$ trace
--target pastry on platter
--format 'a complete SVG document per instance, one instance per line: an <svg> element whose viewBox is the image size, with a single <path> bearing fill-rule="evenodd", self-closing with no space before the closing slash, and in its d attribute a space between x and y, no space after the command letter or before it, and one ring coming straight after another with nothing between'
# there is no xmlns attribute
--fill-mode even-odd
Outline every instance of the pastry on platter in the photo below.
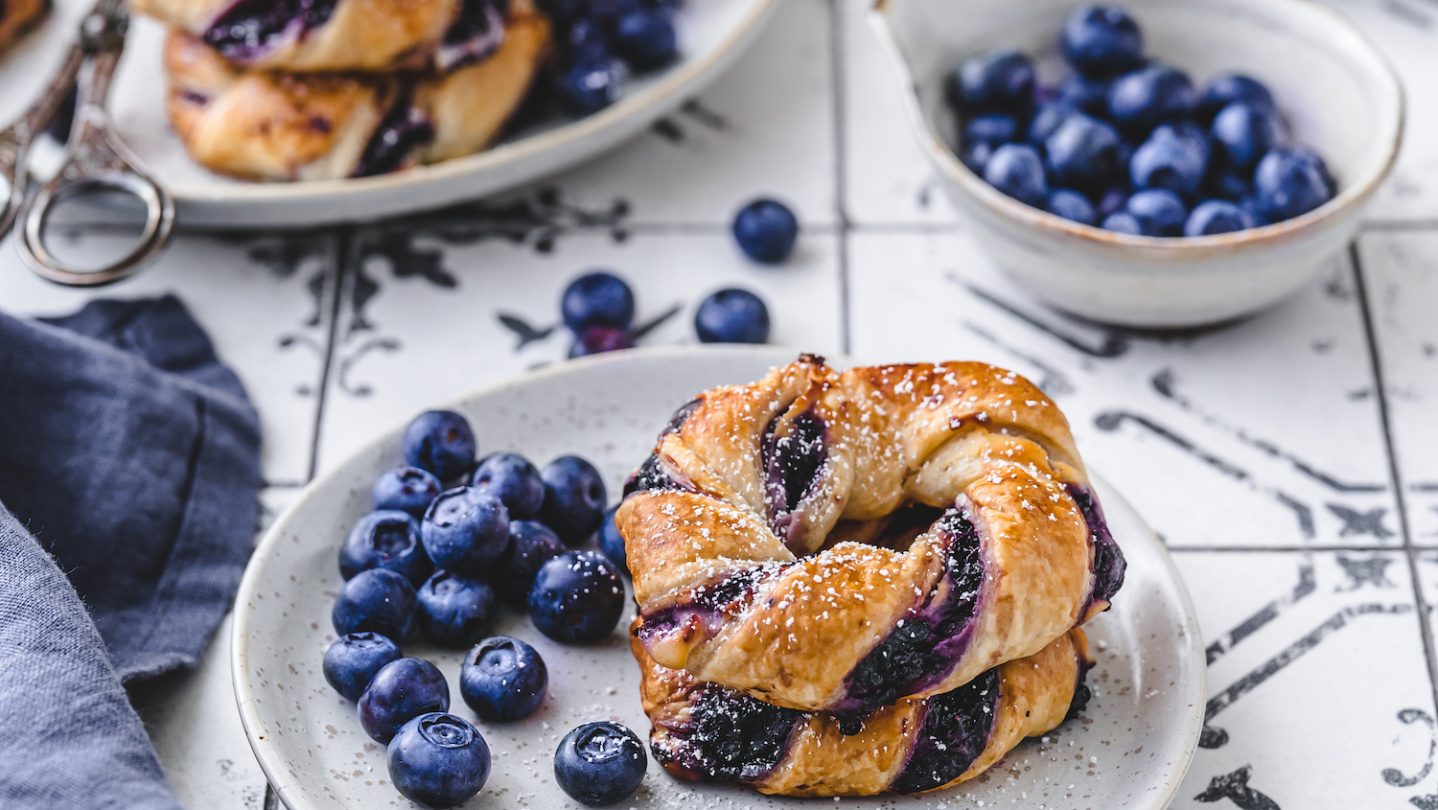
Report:
<svg viewBox="0 0 1438 810"><path fill-rule="evenodd" d="M979 776L1025 738L1048 733L1083 706L1089 694L1082 681L1091 664L1083 631L1075 628L1032 656L1004 663L952 691L922 699L906 699L874 711L857 721L841 721L833 716L776 707L730 689L697 680L689 673L656 665L633 634L630 643L641 669L641 700L652 725L650 740L655 759L673 775L689 780L743 783L763 793L796 796L846 796L921 792L949 787Z"/></svg>
<svg viewBox="0 0 1438 810"><path fill-rule="evenodd" d="M379 71L433 67L448 71L467 61L476 61L494 49L502 38L510 0L133 0L134 9L193 36L239 67L292 72Z"/></svg>
<svg viewBox="0 0 1438 810"><path fill-rule="evenodd" d="M4 51L41 20L51 7L50 0L2 0L0 4L0 52Z"/></svg>
<svg viewBox="0 0 1438 810"><path fill-rule="evenodd" d="M655 662L781 707L858 718L900 699L949 693L1001 664L1034 655L1108 606L1124 577L1124 557L1109 532L1062 413L1037 387L1013 373L975 362L876 366L839 372L807 355L752 384L711 389L680 410L630 484L616 521L625 543L642 624L636 637Z"/></svg>
<svg viewBox="0 0 1438 810"><path fill-rule="evenodd" d="M490 54L448 71L388 75L276 73L238 68L195 36L173 31L166 44L165 63L170 81L167 107L172 126L193 158L211 170L242 178L268 180L321 180L371 175L471 154L491 144L525 96L548 50L550 23L526 0L512 1L500 41Z"/></svg>

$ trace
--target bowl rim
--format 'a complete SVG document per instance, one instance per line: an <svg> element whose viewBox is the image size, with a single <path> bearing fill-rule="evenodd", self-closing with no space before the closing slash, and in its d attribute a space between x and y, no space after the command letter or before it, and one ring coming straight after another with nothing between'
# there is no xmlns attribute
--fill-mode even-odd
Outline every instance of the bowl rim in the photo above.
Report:
<svg viewBox="0 0 1438 810"><path fill-rule="evenodd" d="M903 87L902 97L909 123L935 167L980 203L1008 220L1100 250L1138 248L1150 253L1164 253L1175 259L1192 259L1290 241L1354 212L1371 198L1393 172L1405 141L1408 110L1406 89L1390 58L1347 14L1313 0L1272 0L1326 18L1329 23L1345 30L1376 64L1379 74L1393 100L1392 113L1382 124L1389 137L1382 139L1386 150L1378 167L1340 190L1332 199L1300 217L1235 232L1195 237L1159 237L1125 234L1075 222L1021 202L996 190L964 164L931 126L917 99L917 84L886 17L899 0L872 0L868 20Z"/></svg>

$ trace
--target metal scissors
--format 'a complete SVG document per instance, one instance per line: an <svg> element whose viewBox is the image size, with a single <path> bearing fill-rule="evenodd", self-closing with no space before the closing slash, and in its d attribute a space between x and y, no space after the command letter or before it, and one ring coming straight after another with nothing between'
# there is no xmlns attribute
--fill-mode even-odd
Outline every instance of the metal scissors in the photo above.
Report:
<svg viewBox="0 0 1438 810"><path fill-rule="evenodd" d="M28 266L43 278L66 286L99 286L128 278L163 248L171 236L176 218L172 197L139 165L139 161L116 135L106 108L111 81L123 50L129 17L123 0L99 0L80 23L79 34L41 96L11 127L0 131L0 237L19 221L20 231L16 246ZM46 224L54 206L62 200L101 190L119 191L139 199L145 206L146 218L139 244L113 264L96 269L83 269L64 263L48 250L44 240ZM74 117L61 166L26 204L29 179L27 164L31 148L72 92L76 93Z"/></svg>

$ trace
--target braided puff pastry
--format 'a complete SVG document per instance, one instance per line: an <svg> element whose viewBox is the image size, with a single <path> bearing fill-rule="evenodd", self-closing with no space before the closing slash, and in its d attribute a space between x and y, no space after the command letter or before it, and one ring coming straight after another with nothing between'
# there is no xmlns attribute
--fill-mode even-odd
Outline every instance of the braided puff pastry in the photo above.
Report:
<svg viewBox="0 0 1438 810"><path fill-rule="evenodd" d="M1124 562L1091 492L1062 413L1037 387L1013 373L977 363L865 367L839 373L808 355L753 384L713 389L681 409L631 483L616 520L624 539L643 625L638 637L656 662L780 706L856 718L897 699L947 693L1001 663L1032 655L1106 607L1123 580Z"/></svg>
<svg viewBox="0 0 1438 810"><path fill-rule="evenodd" d="M248 179L281 180L318 180L370 175L471 154L491 144L523 99L547 52L550 26L527 0L514 0L500 47L486 58L450 72L411 76L299 75L239 70L197 39L174 31L166 44L165 63L171 79L167 106L171 123L194 160L214 171Z"/></svg>
<svg viewBox="0 0 1438 810"><path fill-rule="evenodd" d="M453 69L464 61L475 61L498 46L503 33L508 0L132 0L135 10L158 19L204 42L233 64L251 68L294 72L331 71L388 71L397 68L423 68L432 62L441 70Z"/></svg>
<svg viewBox="0 0 1438 810"><path fill-rule="evenodd" d="M697 781L732 781L746 784L763 793L796 796L847 796L921 792L949 787L979 776L1025 738L1051 732L1088 700L1088 689L1081 684L1091 663L1083 630L1075 629L1029 657L1008 662L949 692L924 699L906 699L872 712L859 723L847 723L830 715L805 713L765 704L736 691L699 681L686 672L657 666L635 639L630 643L641 668L641 699L652 724L650 739L655 759L676 777Z"/></svg>
<svg viewBox="0 0 1438 810"><path fill-rule="evenodd" d="M5 50L23 34L40 21L50 8L50 0L0 0L0 51Z"/></svg>

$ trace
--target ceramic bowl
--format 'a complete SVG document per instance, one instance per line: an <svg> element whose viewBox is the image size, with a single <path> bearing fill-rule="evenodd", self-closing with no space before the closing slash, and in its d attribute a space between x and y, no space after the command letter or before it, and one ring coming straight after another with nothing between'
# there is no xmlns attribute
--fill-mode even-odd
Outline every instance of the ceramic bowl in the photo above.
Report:
<svg viewBox="0 0 1438 810"><path fill-rule="evenodd" d="M1296 140L1318 149L1339 182L1337 198L1300 218L1247 231L1199 238L1165 239L1119 234L1071 222L1023 204L992 188L960 162L951 147L958 142L954 115L944 100L944 77L965 58L1000 47L1014 47L1036 56L1042 81L1055 81L1067 72L1058 53L1058 32L1067 15L1082 3L1072 0L877 0L870 17L900 73L913 128L976 241L998 265L1038 297L1056 307L1097 321L1146 328L1187 327L1233 319L1272 305L1311 281L1352 238L1371 197L1392 169L1402 141L1405 99L1399 79L1380 51L1341 14L1309 0L1130 0L1125 4L1143 28L1148 54L1188 72L1199 85L1218 72L1235 71L1251 74L1271 86Z"/></svg>

